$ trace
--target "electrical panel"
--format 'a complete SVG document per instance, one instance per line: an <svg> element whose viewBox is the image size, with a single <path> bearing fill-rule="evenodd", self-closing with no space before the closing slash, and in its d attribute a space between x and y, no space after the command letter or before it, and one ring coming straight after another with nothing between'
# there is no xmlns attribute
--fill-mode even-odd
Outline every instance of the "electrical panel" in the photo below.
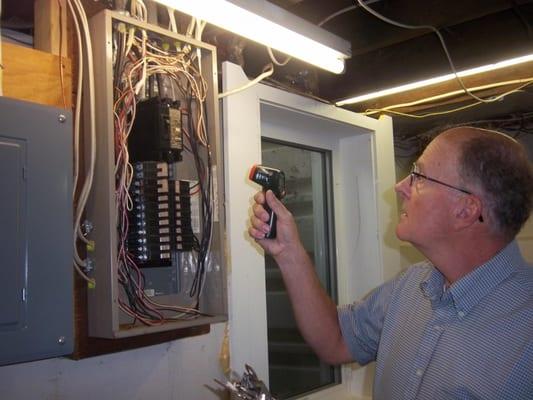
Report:
<svg viewBox="0 0 533 400"><path fill-rule="evenodd" d="M88 285L89 335L95 337L120 338L217 322L227 320L223 193L223 164L218 112L216 54L213 46L125 16L107 9L91 18L90 25L94 58L96 89L96 167L92 192L87 205L87 218L93 228L87 235L87 275L96 282Z"/></svg>
<svg viewBox="0 0 533 400"><path fill-rule="evenodd" d="M0 365L71 354L73 347L72 206L72 124L71 113L65 110L7 98L0 96L0 327Z"/></svg>

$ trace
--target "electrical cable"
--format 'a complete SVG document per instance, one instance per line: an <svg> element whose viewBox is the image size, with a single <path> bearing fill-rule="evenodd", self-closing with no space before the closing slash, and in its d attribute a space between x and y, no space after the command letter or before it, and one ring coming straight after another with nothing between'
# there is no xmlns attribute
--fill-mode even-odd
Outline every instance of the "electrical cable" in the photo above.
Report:
<svg viewBox="0 0 533 400"><path fill-rule="evenodd" d="M375 17L391 25L406 29L415 30L430 30L436 34L444 51L450 67L457 81L465 93L479 102L484 103L491 103L499 100L495 98L484 99L477 96L470 92L470 90L465 86L463 81L458 74L455 66L443 37L439 30L435 27L430 25L410 25L398 22L384 16L368 6L361 0L356 0L360 6Z"/></svg>
<svg viewBox="0 0 533 400"><path fill-rule="evenodd" d="M272 75L274 71L274 68L272 64L268 64L265 68L263 73L262 73L257 77L251 81L242 86L228 91L223 93L220 93L218 96L219 99L238 93L247 89L253 86L261 81L266 78Z"/></svg>
<svg viewBox="0 0 533 400"><path fill-rule="evenodd" d="M63 25L66 21L63 21L63 14L61 1L57 0L59 11L59 54L58 59L59 67L60 81L63 106L65 109L67 108L65 90L64 77L62 60L63 54Z"/></svg>
<svg viewBox="0 0 533 400"><path fill-rule="evenodd" d="M384 110L384 111L400 116L412 118L419 119L425 118L433 116L444 115L460 111L471 108L478 105L482 104L482 102L475 102L470 104L448 110L439 112L432 112L418 115L414 114L404 113L392 110ZM533 80L531 80L526 83L512 90L502 94L494 97L495 100L498 101L511 94L519 92L522 89L532 84ZM380 111L378 110L369 110L372 111Z"/></svg>
<svg viewBox="0 0 533 400"><path fill-rule="evenodd" d="M88 244L89 242L84 236L80 228L81 219L91 189L94 176L96 157L96 139L95 116L94 81L94 76L92 52L92 44L90 36L87 18L82 5L79 0L69 0L69 4L74 6L71 10L78 12L73 14L74 18L79 17L83 35L85 54L87 65L88 96L89 108L90 141L89 152L89 165L87 174L79 197L75 215L75 225L78 239Z"/></svg>
<svg viewBox="0 0 533 400"><path fill-rule="evenodd" d="M79 142L82 82L84 76L83 69L83 40L85 40L86 57L88 71L90 134L89 158L90 162L87 174L74 212L73 243L74 266L79 275L89 283L94 284L94 279L89 278L81 269L87 267L86 261L82 260L78 253L77 240L80 239L87 242L81 233L80 226L81 219L92 184L94 173L96 142L95 138L94 113L94 83L92 67L92 48L88 31L88 25L83 8L77 0L68 0L67 4L73 18L78 41L78 84L76 106L74 125L74 149L75 157L73 195L76 195L79 176ZM84 34L80 28L80 24L82 25Z"/></svg>
<svg viewBox="0 0 533 400"><path fill-rule="evenodd" d="M364 115L372 115L381 112L386 112L392 110L392 109L409 107L432 102L437 100L441 100L446 98L464 94L464 90L457 90L409 102L397 104L377 109L373 109L365 110ZM506 81L493 83L485 85L469 88L470 91L476 91L485 90L497 87L515 84L520 84L519 87L505 93L504 96L511 94L517 91L519 91L533 82L533 77L528 78Z"/></svg>
<svg viewBox="0 0 533 400"><path fill-rule="evenodd" d="M175 10L170 7L167 7L167 11L169 18L169 30L175 33L179 32L178 31L174 11Z"/></svg>
<svg viewBox="0 0 533 400"><path fill-rule="evenodd" d="M345 13L356 9L360 7L357 3L356 5L349 6L342 9L326 17L320 21L320 22L316 25L320 27L322 26L331 20ZM381 0L369 0L365 2L367 5L370 4L380 1Z"/></svg>
<svg viewBox="0 0 533 400"><path fill-rule="evenodd" d="M272 49L271 48L267 46L267 51L271 60L275 65L280 66L284 66L288 64L288 63L292 58L291 56L287 56L286 60L281 62L277 60L277 59L273 53Z"/></svg>

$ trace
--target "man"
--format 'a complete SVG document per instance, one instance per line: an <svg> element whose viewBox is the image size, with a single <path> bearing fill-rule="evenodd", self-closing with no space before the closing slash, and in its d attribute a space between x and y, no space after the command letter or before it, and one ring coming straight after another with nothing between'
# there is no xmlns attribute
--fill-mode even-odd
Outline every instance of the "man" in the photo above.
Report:
<svg viewBox="0 0 533 400"><path fill-rule="evenodd" d="M411 173L394 187L402 201L401 216L395 233L402 240L409 241L427 257L427 261L415 265L393 280L380 286L362 301L337 308L320 285L311 261L301 243L291 213L268 191L265 199L278 217L276 239L265 239L267 214L264 209L265 197L261 192L256 195L249 233L276 261L282 273L299 328L306 340L324 361L333 364L355 361L363 365L376 360L374 399L533 399L533 268L527 266L520 253L514 238L530 215L533 194L533 177L532 166L523 147L513 139L500 133L468 127L447 130L432 141L414 165Z"/></svg>

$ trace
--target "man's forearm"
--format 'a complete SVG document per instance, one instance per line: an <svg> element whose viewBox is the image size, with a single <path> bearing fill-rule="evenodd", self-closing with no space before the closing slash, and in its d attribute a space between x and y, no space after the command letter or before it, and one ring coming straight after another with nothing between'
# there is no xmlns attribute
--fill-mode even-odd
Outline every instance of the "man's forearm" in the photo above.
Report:
<svg viewBox="0 0 533 400"><path fill-rule="evenodd" d="M351 361L351 357L342 337L338 321L336 305L328 295L320 283L312 262L304 248L300 246L297 250L291 252L275 258L280 268L291 302L298 326L304 338L322 360L331 364L336 364Z"/></svg>

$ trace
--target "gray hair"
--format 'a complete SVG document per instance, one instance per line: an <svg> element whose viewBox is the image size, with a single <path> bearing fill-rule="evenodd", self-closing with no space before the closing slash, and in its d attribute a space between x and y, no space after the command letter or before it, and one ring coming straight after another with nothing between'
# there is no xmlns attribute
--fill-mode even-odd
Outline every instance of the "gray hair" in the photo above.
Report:
<svg viewBox="0 0 533 400"><path fill-rule="evenodd" d="M480 189L480 194L484 203L484 212L494 224L494 230L508 239L514 238L528 219L533 205L533 168L525 147L513 138L499 132L469 127L456 128L462 135L457 137L460 142L459 173L464 182Z"/></svg>

